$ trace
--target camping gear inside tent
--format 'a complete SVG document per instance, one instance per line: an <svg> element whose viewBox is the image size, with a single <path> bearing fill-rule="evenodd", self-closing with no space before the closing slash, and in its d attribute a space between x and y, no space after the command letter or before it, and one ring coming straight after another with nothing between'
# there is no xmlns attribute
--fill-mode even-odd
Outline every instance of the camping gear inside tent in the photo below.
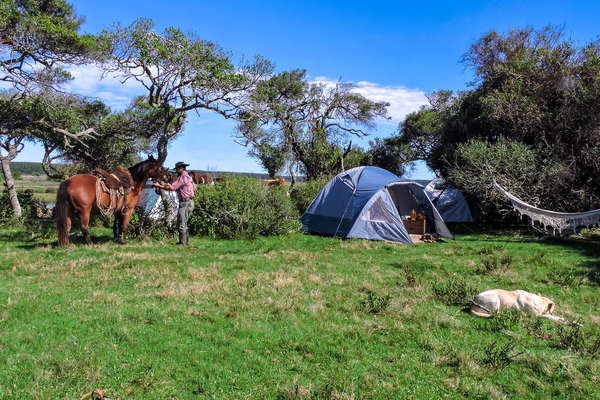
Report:
<svg viewBox="0 0 600 400"><path fill-rule="evenodd" d="M143 187L137 207L140 207L149 218L153 220L159 220L164 218L165 212L161 196L156 191L154 187L150 186L148 187ZM175 212L167 220L172 221L176 218L179 202L175 191L168 191L169 196Z"/></svg>
<svg viewBox="0 0 600 400"><path fill-rule="evenodd" d="M459 223L464 222L473 222L473 218L469 207L462 193L455 187L449 184L442 178L436 178L427 184L425 188L425 192L443 218L445 222Z"/></svg>
<svg viewBox="0 0 600 400"><path fill-rule="evenodd" d="M403 181L391 172L377 167L355 167L339 174L328 182L306 210L301 219L304 229L311 232L343 237L394 241L412 243L409 233L437 233L442 237L453 238L440 215L425 193L422 185L409 181ZM414 228L420 226L421 231Z"/></svg>

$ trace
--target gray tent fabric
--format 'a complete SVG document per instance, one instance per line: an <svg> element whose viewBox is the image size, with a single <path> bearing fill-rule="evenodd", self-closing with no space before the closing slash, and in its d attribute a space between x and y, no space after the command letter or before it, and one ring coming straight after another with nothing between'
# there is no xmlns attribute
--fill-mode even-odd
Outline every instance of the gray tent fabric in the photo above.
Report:
<svg viewBox="0 0 600 400"><path fill-rule="evenodd" d="M429 198L433 203L443 218L445 222L460 223L469 222L473 222L473 218L469 206L461 192L456 188L448 183L442 178L437 178L428 183L425 188L425 192Z"/></svg>
<svg viewBox="0 0 600 400"><path fill-rule="evenodd" d="M392 173L381 168L368 166L354 168L338 175L329 181L311 203L301 218L303 229L312 232L343 237L350 237L413 243L401 220L408 218L413 209L426 216L428 227L434 227L436 232L442 236L453 238L440 215L424 192L422 186L414 182L405 182Z"/></svg>
<svg viewBox="0 0 600 400"><path fill-rule="evenodd" d="M148 217L153 220L160 220L164 218L165 214L161 196L157 194L154 188L150 187L144 187L142 190L137 207L141 208ZM166 219L171 223L176 217L179 204L178 198L175 191L168 191L169 197L173 205L174 213Z"/></svg>

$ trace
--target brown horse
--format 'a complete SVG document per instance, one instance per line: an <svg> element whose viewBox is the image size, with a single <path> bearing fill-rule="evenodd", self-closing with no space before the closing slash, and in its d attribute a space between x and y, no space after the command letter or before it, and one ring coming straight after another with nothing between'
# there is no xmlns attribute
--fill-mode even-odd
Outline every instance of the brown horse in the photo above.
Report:
<svg viewBox="0 0 600 400"><path fill-rule="evenodd" d="M87 244L92 244L89 232L90 215L92 211L99 211L96 198L98 177L87 174L79 174L71 177L61 183L57 192L56 211L58 242L59 246L67 246L69 242L69 234L71 227L71 221L75 211L79 213L81 229ZM125 239L131 214L139 202L141 191L149 178L158 179L163 175L165 169L151 156L147 159L129 168L128 171L133 181L133 185L123 202L119 200L115 212L115 223L113 229L115 240L121 243L125 243ZM101 191L99 200L104 209L110 204L110 195L104 191Z"/></svg>

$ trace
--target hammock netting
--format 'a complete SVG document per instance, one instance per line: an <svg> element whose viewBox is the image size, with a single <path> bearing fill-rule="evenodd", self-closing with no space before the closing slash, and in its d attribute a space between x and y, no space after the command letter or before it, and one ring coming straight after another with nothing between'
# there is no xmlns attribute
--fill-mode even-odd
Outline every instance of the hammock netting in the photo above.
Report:
<svg viewBox="0 0 600 400"><path fill-rule="evenodd" d="M537 208L521 200L502 188L494 179L493 183L497 190L504 195L509 198L515 211L519 212L521 219L524 215L530 218L531 226L545 233L556 235L557 233L562 236L563 230L569 229L575 232L577 228L585 227L589 228L600 223L600 209L593 210L579 213L568 213L556 212Z"/></svg>

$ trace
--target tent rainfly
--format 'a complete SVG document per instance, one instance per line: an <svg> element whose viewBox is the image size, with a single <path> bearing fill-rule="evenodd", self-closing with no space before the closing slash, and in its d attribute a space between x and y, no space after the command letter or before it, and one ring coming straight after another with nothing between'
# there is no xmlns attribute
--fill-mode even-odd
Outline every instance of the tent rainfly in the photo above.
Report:
<svg viewBox="0 0 600 400"><path fill-rule="evenodd" d="M423 186L415 182L403 181L391 172L377 167L365 166L354 168L341 173L329 181L309 206L301 218L303 229L311 232L348 238L358 238L413 243L403 221L409 220L413 210L425 217L425 226L428 232L436 232L442 237L453 238L439 213L425 193Z"/></svg>
<svg viewBox="0 0 600 400"><path fill-rule="evenodd" d="M459 223L468 222L473 222L471 211L462 193L455 187L450 185L441 178L437 178L428 183L425 188L425 192L440 214L445 222Z"/></svg>

